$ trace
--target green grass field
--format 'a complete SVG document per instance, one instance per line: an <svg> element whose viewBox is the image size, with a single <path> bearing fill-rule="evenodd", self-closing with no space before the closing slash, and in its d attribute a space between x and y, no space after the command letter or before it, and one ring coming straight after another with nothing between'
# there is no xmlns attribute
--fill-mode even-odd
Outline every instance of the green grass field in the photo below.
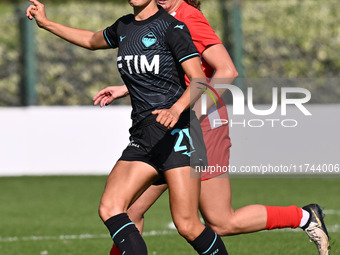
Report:
<svg viewBox="0 0 340 255"><path fill-rule="evenodd" d="M108 232L98 216L97 209L106 178L102 176L62 176L58 177L22 177L0 178L0 255L95 255L103 254L107 255L112 244ZM237 208L252 203L284 206L294 204L301 206L313 202L320 203L324 208L327 215L325 220L331 236L332 254L340 254L338 242L340 238L340 205L339 201L340 189L340 178L232 178L233 196L233 207ZM287 230L263 231L257 233L227 237L222 237L230 254L318 254L313 243L309 242L307 235L301 230ZM145 238L150 255L184 254L196 254L183 238L179 236L175 230L168 228L171 221L168 204L168 197L165 193L146 215Z"/></svg>

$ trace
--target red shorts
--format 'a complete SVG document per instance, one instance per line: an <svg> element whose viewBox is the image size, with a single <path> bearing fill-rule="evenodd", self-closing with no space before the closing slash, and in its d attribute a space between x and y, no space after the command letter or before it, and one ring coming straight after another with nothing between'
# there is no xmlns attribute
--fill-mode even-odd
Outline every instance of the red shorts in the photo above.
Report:
<svg viewBox="0 0 340 255"><path fill-rule="evenodd" d="M229 163L230 151L231 143L229 135L228 114L226 106L218 108L218 114L210 114L200 120L201 128L202 126L203 138L206 146L207 152L208 168L201 171L201 180L207 180L215 177L225 173L228 171Z"/></svg>

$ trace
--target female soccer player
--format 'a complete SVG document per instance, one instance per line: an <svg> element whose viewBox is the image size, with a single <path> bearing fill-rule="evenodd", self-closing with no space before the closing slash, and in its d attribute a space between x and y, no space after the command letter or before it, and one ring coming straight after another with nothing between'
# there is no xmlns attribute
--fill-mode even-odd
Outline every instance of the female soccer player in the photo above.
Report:
<svg viewBox="0 0 340 255"><path fill-rule="evenodd" d="M231 235L254 232L262 230L288 227L295 228L301 226L316 244L320 254L327 254L329 245L327 230L324 224L321 210L318 205L308 205L302 209L295 206L285 207L278 207L259 205L250 205L234 210L231 204L231 187L228 172L214 179L219 173L202 173L202 178L200 202L200 210L206 224L220 235ZM230 84L237 76L237 72L226 50L199 9L200 1L190 0L159 0L158 4L177 19L186 23L201 57L203 69L207 77L214 77L209 84L213 86L217 78L219 83ZM231 145L229 135L228 124L215 128L208 115L200 118L205 143L207 148L208 162L210 166L229 166L229 150ZM143 215L155 201L165 191L166 185L161 186L151 186L128 210L129 215L141 232L143 228ZM100 91L94 98L94 103L103 106L110 103L114 100L129 93L125 86L112 86ZM210 110L211 115L218 113L220 119L228 119L226 106ZM118 254L113 246L111 254ZM318 222L316 218L320 219L321 225L315 224ZM195 112L199 114L200 110Z"/></svg>
<svg viewBox="0 0 340 255"><path fill-rule="evenodd" d="M203 141L196 140L192 141L189 132L189 126L198 121L190 108L193 90L189 91L190 86L186 88L184 77L184 73L190 78L200 78L206 81L205 76L200 64L199 54L194 46L189 32L185 24L177 20L157 5L155 0L128 0L133 9L134 14L123 16L112 25L103 30L96 32L68 27L50 20L46 16L43 4L35 0L28 0L34 4L29 6L26 11L28 18L36 20L38 26L76 45L93 50L99 49L118 48L117 66L121 76L128 88L132 103L132 126L130 130L130 143L124 151L108 177L99 208L99 214L109 231L114 242L122 254L129 255L147 254L147 249L144 241L137 229L126 213L128 208L148 187L162 176L166 181L169 190L170 204L172 216L179 233L188 241L199 254L227 254L225 247L219 236L200 222L198 211L200 184L200 178L190 178L190 157L204 160L204 155L195 155L195 151L189 151L192 145L197 146L204 146ZM183 147L188 149L187 154L177 148L178 142ZM198 91L194 98L198 98L200 94Z"/></svg>

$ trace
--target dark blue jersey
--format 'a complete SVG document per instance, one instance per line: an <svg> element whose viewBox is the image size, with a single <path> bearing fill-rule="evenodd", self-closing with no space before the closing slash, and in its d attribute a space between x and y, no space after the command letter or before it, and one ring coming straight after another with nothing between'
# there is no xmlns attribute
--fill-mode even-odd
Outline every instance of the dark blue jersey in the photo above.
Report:
<svg viewBox="0 0 340 255"><path fill-rule="evenodd" d="M118 52L117 63L119 72L129 91L133 108L131 117L134 125L149 115L156 109L169 109L181 96L186 88L184 73L181 66L182 62L193 57L200 57L192 41L190 33L185 24L177 20L159 7L159 11L154 15L147 19L142 21L136 21L133 14L122 17L111 26L104 30L104 36L108 44L113 48L119 48Z"/></svg>

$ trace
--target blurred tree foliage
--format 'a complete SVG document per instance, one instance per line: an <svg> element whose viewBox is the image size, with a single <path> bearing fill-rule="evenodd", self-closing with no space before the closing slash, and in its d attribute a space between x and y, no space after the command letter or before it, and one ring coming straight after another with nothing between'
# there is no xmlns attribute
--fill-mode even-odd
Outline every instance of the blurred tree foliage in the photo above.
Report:
<svg viewBox="0 0 340 255"><path fill-rule="evenodd" d="M312 92L312 103L339 103L340 91L336 77L340 75L340 60L339 56L340 48L340 6L337 0L292 0L288 1L270 0L255 1L251 0L244 0L242 6L244 42L244 64L246 78L257 79L265 78L268 85L268 78L313 78L291 86L305 87ZM90 105L96 92L110 85L122 85L116 66L116 50L108 50L91 52L68 43L41 29L36 28L36 37L38 74L37 90L40 105ZM24 15L23 1L18 5L13 5L13 0L0 0L0 25L2 32L0 36L0 106L19 106L19 84L20 80L19 69L20 52L18 22L19 16ZM69 26L82 28L97 31L111 25L117 18L132 11L126 0L112 1L107 0L87 1L48 0L44 1L48 17L53 20ZM223 29L221 21L222 17L218 0L204 0L202 6L202 10L216 32L221 38ZM259 103L269 103L272 95L267 91L255 93L255 101ZM115 102L120 104L129 102L128 98ZM279 86L277 82L271 86ZM227 5L230 9L230 0Z"/></svg>
<svg viewBox="0 0 340 255"><path fill-rule="evenodd" d="M93 0L48 0L50 1L42 0L37 0L43 3L54 4L68 3L73 2L80 3L84 2L85 3L93 3ZM108 2L113 3L124 3L127 1L125 0L96 0L97 3L103 3ZM21 3L26 0L0 0L0 3L13 3L18 4L16 3Z"/></svg>

